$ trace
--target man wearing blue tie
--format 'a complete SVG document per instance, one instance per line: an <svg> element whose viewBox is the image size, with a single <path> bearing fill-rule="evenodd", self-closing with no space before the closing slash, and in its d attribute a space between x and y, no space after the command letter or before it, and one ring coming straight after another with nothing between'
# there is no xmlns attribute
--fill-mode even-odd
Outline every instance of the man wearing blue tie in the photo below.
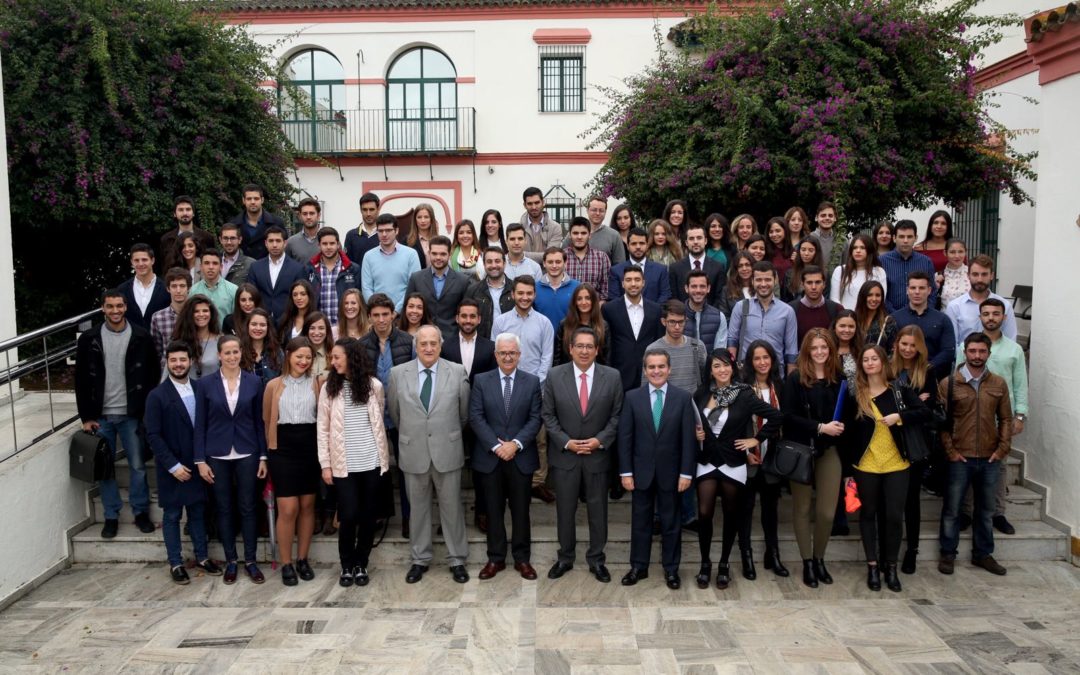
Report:
<svg viewBox="0 0 1080 675"><path fill-rule="evenodd" d="M674 590L681 584L678 572L681 554L679 493L690 488L695 467L697 418L690 394L668 384L670 357L664 349L650 348L644 354L644 368L647 382L644 386L626 393L618 428L618 443L622 487L632 493L631 569L622 579L622 585L630 586L647 577L652 543L652 526L654 515L659 514L662 542L662 560L667 586Z"/></svg>

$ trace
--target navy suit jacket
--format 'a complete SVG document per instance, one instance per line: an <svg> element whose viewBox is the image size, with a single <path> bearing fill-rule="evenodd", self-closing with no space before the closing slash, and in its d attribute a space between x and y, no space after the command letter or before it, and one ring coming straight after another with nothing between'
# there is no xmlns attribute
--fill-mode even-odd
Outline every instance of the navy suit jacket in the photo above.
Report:
<svg viewBox="0 0 1080 675"><path fill-rule="evenodd" d="M470 426L476 438L472 456L473 468L482 473L490 473L496 469L501 460L491 449L502 440L518 440L523 445L512 460L522 474L530 474L539 469L539 459L536 438L541 426L541 391L539 378L518 368L515 374L511 395L510 416L506 415L502 390L502 371L498 369L477 375L470 394L469 415Z"/></svg>
<svg viewBox="0 0 1080 675"><path fill-rule="evenodd" d="M477 333L472 366L469 373L469 385L473 385L477 375L493 370L497 367L493 341ZM462 364L458 331L455 330L444 339L441 352L441 357L456 364Z"/></svg>
<svg viewBox="0 0 1080 675"><path fill-rule="evenodd" d="M200 477L194 465L194 427L186 407L171 380L167 378L164 382L153 389L147 399L144 420L147 440L155 458L159 504L164 508L174 508L206 500L206 485ZM188 481L180 482L168 471L179 462L194 474ZM198 383L194 380L189 380L197 397Z"/></svg>
<svg viewBox="0 0 1080 675"><path fill-rule="evenodd" d="M662 303L671 298L671 286L668 269L665 265L647 259L645 264L644 277L645 284L642 297L653 302ZM622 280L624 272L632 263L628 261L612 266L609 275L609 299L618 299L623 297Z"/></svg>
<svg viewBox="0 0 1080 675"><path fill-rule="evenodd" d="M304 278L304 267L287 255L283 255L285 260L278 277L276 287L271 285L268 256L257 260L251 266L247 281L256 286L262 296L264 307L271 313L275 325L284 316L291 286L294 281Z"/></svg>
<svg viewBox="0 0 1080 675"><path fill-rule="evenodd" d="M204 462L207 458L227 456L234 446L238 454L256 454L261 457L266 457L266 443L262 404L263 386L260 377L246 371L241 371L240 388L235 412L230 413L221 375L215 374L204 379L196 390L196 416L194 458L196 462Z"/></svg>
<svg viewBox="0 0 1080 675"><path fill-rule="evenodd" d="M647 384L626 393L618 427L619 468L622 473L633 473L634 489L648 489L656 480L658 489L664 491L676 491L680 474L694 477L698 444L696 437L697 417L690 394L668 384L659 429L655 428L652 415L651 386Z"/></svg>
<svg viewBox="0 0 1080 675"><path fill-rule="evenodd" d="M647 346L664 335L664 329L660 323L661 309L659 304L644 299L644 320L638 336L635 340L623 297L609 301L602 306L603 317L607 320L611 333L609 340L613 365L617 365L625 392L640 386L643 368L642 361Z"/></svg>
<svg viewBox="0 0 1080 675"><path fill-rule="evenodd" d="M160 276L156 277L150 301L147 306L146 312L142 313L135 299L133 286L135 282L134 276L123 282L119 287L124 297L126 305L126 311L125 316L126 320L140 327L149 333L151 329L150 323L154 313L169 306L171 302L171 298Z"/></svg>

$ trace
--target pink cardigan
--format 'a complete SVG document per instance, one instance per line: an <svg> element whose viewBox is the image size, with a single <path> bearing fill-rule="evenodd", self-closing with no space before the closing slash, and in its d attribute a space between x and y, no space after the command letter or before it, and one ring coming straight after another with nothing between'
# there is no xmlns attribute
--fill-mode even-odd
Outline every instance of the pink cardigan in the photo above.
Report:
<svg viewBox="0 0 1080 675"><path fill-rule="evenodd" d="M344 478L348 475L345 443L344 420L345 395L341 393L335 398L328 397L325 383L323 383L318 403L317 426L317 439L319 463L323 469L330 468L334 477ZM389 448L384 426L383 407L383 386L379 380L372 376L370 393L367 403L367 409L373 434L378 447L380 470L380 475L387 473L389 466Z"/></svg>

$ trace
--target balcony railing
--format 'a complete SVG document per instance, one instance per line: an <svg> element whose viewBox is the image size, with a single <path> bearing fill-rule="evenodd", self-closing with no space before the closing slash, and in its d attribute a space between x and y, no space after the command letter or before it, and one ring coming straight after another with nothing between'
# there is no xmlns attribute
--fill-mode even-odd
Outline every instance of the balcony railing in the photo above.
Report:
<svg viewBox="0 0 1080 675"><path fill-rule="evenodd" d="M282 128L287 137L300 151L329 155L400 155L415 154L470 155L475 153L475 108L443 108L439 109L362 109L329 111L317 110L314 119L282 119Z"/></svg>

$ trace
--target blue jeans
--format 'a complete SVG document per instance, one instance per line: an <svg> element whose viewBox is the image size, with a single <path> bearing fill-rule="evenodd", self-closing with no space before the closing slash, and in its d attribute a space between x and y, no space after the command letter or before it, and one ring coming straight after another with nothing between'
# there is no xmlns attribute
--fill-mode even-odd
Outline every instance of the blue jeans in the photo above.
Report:
<svg viewBox="0 0 1080 675"><path fill-rule="evenodd" d="M180 522L183 509L187 508L189 530L196 562L200 562L208 558L208 547L204 516L205 512L205 502L197 502L184 507L180 506L165 508L162 527L169 563L172 568L183 564ZM191 480L202 480L196 473Z"/></svg>
<svg viewBox="0 0 1080 675"><path fill-rule="evenodd" d="M112 454L110 461L115 462L118 438L126 454L130 470L129 499L133 514L149 513L149 491L144 461L142 455L142 446L138 433L139 420L125 415L106 415L98 420L99 426L97 433L106 440ZM99 485L105 518L109 520L117 520L123 504L117 482L114 478L100 481Z"/></svg>
<svg viewBox="0 0 1080 675"><path fill-rule="evenodd" d="M257 454L251 454L243 459L225 460L217 458L207 458L207 462L214 475L213 489L218 515L218 529L227 562L233 562L238 560L236 549L236 536L233 513L234 507L239 511L244 548L244 562L255 562L257 557L257 535L256 504L259 497L257 493L259 458Z"/></svg>
<svg viewBox="0 0 1080 675"><path fill-rule="evenodd" d="M1001 461L990 462L988 458L969 458L963 462L948 462L948 479L940 529L940 551L942 555L956 555L958 550L959 530L957 521L965 494L970 484L974 493L974 508L972 518L973 540L972 560L977 560L992 555L994 550L992 519L995 502L995 493L1000 476Z"/></svg>

